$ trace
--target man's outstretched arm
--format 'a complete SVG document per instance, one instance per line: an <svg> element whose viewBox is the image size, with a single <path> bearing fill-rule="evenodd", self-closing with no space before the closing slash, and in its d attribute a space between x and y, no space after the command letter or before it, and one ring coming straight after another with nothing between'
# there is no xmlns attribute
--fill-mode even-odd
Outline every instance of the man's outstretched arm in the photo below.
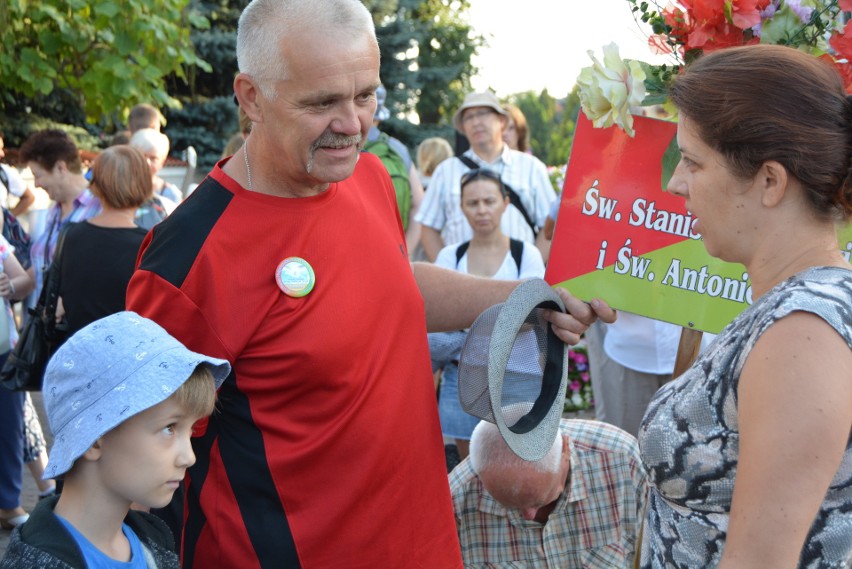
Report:
<svg viewBox="0 0 852 569"><path fill-rule="evenodd" d="M464 274L425 263L412 263L414 275L425 303L427 328L430 332L457 330L469 327L478 316L489 307L504 301L521 281L496 280ZM585 330L598 318L608 323L615 322L617 312L599 298L587 303L573 296L566 289L558 288L558 292L566 306L568 314L549 310L545 318L550 321L557 336L567 344L576 344Z"/></svg>

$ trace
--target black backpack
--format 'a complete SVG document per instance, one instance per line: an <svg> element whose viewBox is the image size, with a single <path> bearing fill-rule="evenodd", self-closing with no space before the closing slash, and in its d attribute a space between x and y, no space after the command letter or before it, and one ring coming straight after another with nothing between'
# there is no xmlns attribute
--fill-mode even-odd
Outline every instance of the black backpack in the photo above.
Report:
<svg viewBox="0 0 852 569"><path fill-rule="evenodd" d="M520 277L524 245L522 241L510 238L510 251L513 259L516 265L518 276ZM456 268L457 270L461 259L469 248L470 241L466 241L458 246L456 250Z"/></svg>

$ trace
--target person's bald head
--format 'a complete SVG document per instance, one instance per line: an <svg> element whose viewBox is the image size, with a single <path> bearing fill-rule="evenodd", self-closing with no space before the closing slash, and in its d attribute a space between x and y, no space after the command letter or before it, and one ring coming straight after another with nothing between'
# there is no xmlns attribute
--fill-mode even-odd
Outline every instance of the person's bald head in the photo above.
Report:
<svg viewBox="0 0 852 569"><path fill-rule="evenodd" d="M564 490L567 479L570 461L567 436L557 436L545 457L538 461L530 462L519 457L510 449L501 436L497 426L483 420L475 428L470 441L470 458L473 468L486 490L496 500L507 508L520 510L523 517L527 519L535 519L537 511L554 504Z"/></svg>

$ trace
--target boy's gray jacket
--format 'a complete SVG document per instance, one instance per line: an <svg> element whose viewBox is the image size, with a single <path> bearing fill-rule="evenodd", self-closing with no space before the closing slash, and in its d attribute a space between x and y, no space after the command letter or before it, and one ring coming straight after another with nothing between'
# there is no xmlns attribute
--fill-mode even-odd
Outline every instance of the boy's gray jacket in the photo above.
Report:
<svg viewBox="0 0 852 569"><path fill-rule="evenodd" d="M27 522L14 530L9 545L3 558L0 562L0 569L87 569L86 564L82 554L74 539L61 522L52 514L59 497L54 497L40 501ZM180 569L178 557L174 550L174 538L168 526L161 520L152 514L131 510L124 521L134 531L141 541L145 555L148 569Z"/></svg>

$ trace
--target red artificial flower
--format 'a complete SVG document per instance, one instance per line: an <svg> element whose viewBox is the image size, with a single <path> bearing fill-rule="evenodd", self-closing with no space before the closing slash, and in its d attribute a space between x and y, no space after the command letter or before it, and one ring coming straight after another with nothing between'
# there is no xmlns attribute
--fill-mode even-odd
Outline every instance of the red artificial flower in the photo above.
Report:
<svg viewBox="0 0 852 569"><path fill-rule="evenodd" d="M682 48L677 46L683 46L687 44L688 38L691 31L691 23L689 19L689 14L680 7L676 5L670 4L661 12L665 23L669 28L668 33L651 35L648 40L649 47L654 54L667 54L674 53L683 57ZM674 47L672 43L676 44Z"/></svg>
<svg viewBox="0 0 852 569"><path fill-rule="evenodd" d="M831 64L835 67L841 76L845 87L846 93L852 95L852 64L848 63L842 63L837 61L827 54L824 54L819 58Z"/></svg>
<svg viewBox="0 0 852 569"><path fill-rule="evenodd" d="M740 29L745 30L753 27L761 22L761 10L765 9L768 5L770 0L732 0L732 21L733 25Z"/></svg>
<svg viewBox="0 0 852 569"><path fill-rule="evenodd" d="M729 47L752 44L760 41L756 38L751 38L746 41L742 30L726 22L712 27L708 26L698 28L690 35L688 48L699 48L708 53L710 52Z"/></svg>
<svg viewBox="0 0 852 569"><path fill-rule="evenodd" d="M830 45L836 52L839 57L852 61L852 20L847 22L843 32L837 32L833 33L830 39ZM851 4L852 0L848 0Z"/></svg>
<svg viewBox="0 0 852 569"><path fill-rule="evenodd" d="M677 6L669 5L663 11L664 22L672 29L669 33L669 37L680 43L685 44L692 27L692 20L689 14Z"/></svg>
<svg viewBox="0 0 852 569"><path fill-rule="evenodd" d="M673 41L683 46L684 51L697 50L708 52L728 47L758 43L759 39L752 36L748 30L760 23L760 12L768 6L771 0L679 0L667 6L662 13L665 23L671 28L667 35L651 37L648 42L654 52L661 53L672 52L669 41ZM726 7L730 9L731 21L726 17Z"/></svg>
<svg viewBox="0 0 852 569"><path fill-rule="evenodd" d="M725 8L726 0L681 0L681 2L691 14L697 26L703 27L714 26L725 22Z"/></svg>
<svg viewBox="0 0 852 569"><path fill-rule="evenodd" d="M671 53L674 51L667 41L667 36L662 34L658 34L652 35L648 38L648 43L652 53L658 55L666 55Z"/></svg>
<svg viewBox="0 0 852 569"><path fill-rule="evenodd" d="M847 12L852 11L852 0L839 0L839 7L840 7L842 11L846 11Z"/></svg>

